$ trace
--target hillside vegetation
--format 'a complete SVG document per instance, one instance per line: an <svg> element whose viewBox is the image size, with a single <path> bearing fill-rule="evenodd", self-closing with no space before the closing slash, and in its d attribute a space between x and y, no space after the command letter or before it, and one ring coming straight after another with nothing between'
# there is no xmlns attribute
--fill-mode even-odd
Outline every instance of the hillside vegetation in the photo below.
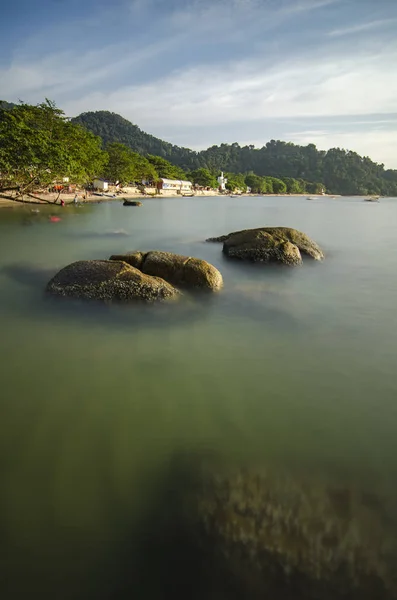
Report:
<svg viewBox="0 0 397 600"><path fill-rule="evenodd" d="M397 195L397 170L385 170L384 165L375 163L369 157L362 157L355 152L337 148L321 151L313 144L302 146L287 142L271 140L260 149L251 145L242 147L237 143L216 145L199 152L171 144L144 132L138 127L119 115L107 111L85 112L72 120L103 139L104 148L109 143L118 142L143 155L149 154L159 156L182 168L186 172L194 172L199 169L207 169L214 177L221 170L231 173L276 178L285 182L288 190L292 192L305 191L315 193L319 187L313 184L323 184L329 193L338 194L366 194ZM289 190L288 179L302 182L300 186L295 184ZM312 182L312 188L303 185L303 182Z"/></svg>

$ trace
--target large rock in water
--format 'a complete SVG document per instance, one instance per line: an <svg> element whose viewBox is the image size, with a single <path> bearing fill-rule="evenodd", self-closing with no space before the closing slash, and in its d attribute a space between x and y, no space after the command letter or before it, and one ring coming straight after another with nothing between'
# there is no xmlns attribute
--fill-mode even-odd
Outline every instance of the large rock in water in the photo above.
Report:
<svg viewBox="0 0 397 600"><path fill-rule="evenodd" d="M129 302L139 300L150 302L177 297L181 293L169 283L158 277L152 277L143 273L130 265L120 261L100 260L77 261L67 266L57 273L48 284L46 289L47 293L56 296L95 300L107 302Z"/></svg>
<svg viewBox="0 0 397 600"><path fill-rule="evenodd" d="M316 243L303 233L294 229L285 227L264 227L261 228L245 230L234 232L215 238L210 238L206 241L217 242L223 242L223 251L227 256L244 260L249 260L255 262L280 262L289 265L298 265L302 263L301 253L306 254L319 261L324 258L323 252Z"/></svg>
<svg viewBox="0 0 397 600"><path fill-rule="evenodd" d="M199 288L204 290L217 291L222 287L223 281L221 273L211 264L201 259L160 251L152 251L145 253L136 251L121 255L112 255L109 260L123 261L140 270L144 273L148 275L160 277L177 286L188 288Z"/></svg>

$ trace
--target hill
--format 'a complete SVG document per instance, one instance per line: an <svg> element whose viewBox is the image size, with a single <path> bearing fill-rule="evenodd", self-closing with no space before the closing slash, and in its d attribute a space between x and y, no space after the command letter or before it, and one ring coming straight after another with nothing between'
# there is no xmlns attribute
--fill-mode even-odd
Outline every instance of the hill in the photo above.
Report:
<svg viewBox="0 0 397 600"><path fill-rule="evenodd" d="M393 196L397 195L397 170L385 170L384 165L375 163L369 157L362 157L354 152L336 148L325 151L318 150L314 144L302 146L287 142L272 140L260 149L250 145L242 147L237 143L216 145L200 152L197 152L171 144L144 132L138 127L119 115L106 111L82 113L72 121L78 123L102 138L105 145L110 142L120 142L142 154L153 154L163 157L187 171L204 167L214 173L222 170L235 173L245 173L252 172L258 175L285 178L303 179L307 181L324 183L328 192L336 194L376 194Z"/></svg>

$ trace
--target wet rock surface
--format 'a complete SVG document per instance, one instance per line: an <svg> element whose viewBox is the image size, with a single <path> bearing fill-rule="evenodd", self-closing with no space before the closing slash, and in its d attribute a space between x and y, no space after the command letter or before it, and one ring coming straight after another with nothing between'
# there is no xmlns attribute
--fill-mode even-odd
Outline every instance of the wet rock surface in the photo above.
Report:
<svg viewBox="0 0 397 600"><path fill-rule="evenodd" d="M322 260L324 256L322 251L318 245L305 234L295 229L283 227L264 227L261 228L245 230L234 232L218 237L208 239L209 242L223 242L223 251L228 257L257 262L279 262L288 265L299 265L303 262L301 254L305 254L317 260Z"/></svg>
<svg viewBox="0 0 397 600"><path fill-rule="evenodd" d="M168 252L158 251L142 252L136 251L120 255L112 255L109 260L123 261L140 270L144 273L148 275L160 277L176 286L180 286L189 289L199 289L211 291L217 291L221 289L223 282L221 273L212 265L206 261L201 259L176 254Z"/></svg>
<svg viewBox="0 0 397 600"><path fill-rule="evenodd" d="M169 299L178 297L180 292L169 283L158 277L149 276L128 264L120 261L95 260L78 261L67 266L57 273L47 285L46 292L52 296L67 297L108 302L132 302L138 300L150 302Z"/></svg>

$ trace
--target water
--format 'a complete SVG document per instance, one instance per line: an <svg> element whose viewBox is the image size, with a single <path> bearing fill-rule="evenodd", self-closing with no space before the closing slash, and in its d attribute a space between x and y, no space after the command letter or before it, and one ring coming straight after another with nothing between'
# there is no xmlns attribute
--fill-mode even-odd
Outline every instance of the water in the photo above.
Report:
<svg viewBox="0 0 397 600"><path fill-rule="evenodd" d="M160 564L167 564L168 547L160 545L151 572L152 551L141 541L152 527L144 520L148 507L163 501L159 491L173 457L184 454L223 456L230 460L283 465L394 495L397 478L397 383L395 363L397 352L397 280L395 274L397 259L397 201L388 198L375 205L355 198L307 200L303 198L187 198L145 201L142 208L125 208L113 203L58 210L63 220L50 224L46 208L36 215L26 208L0 211L0 311L1 418L0 423L2 586L4 599L26 597L27 593L47 598L88 600L129 597L139 589L139 597L166 597L151 588ZM132 250L160 249L207 259L223 272L225 289L211 298L192 300L182 307L107 308L51 304L42 296L45 283L59 268L78 259L106 258L111 254ZM283 225L300 229L317 241L327 255L323 264L307 260L301 268L293 269L242 264L225 260L219 244L204 243L205 238L260 225ZM144 566L145 577L138 585L131 575L132 564Z"/></svg>

